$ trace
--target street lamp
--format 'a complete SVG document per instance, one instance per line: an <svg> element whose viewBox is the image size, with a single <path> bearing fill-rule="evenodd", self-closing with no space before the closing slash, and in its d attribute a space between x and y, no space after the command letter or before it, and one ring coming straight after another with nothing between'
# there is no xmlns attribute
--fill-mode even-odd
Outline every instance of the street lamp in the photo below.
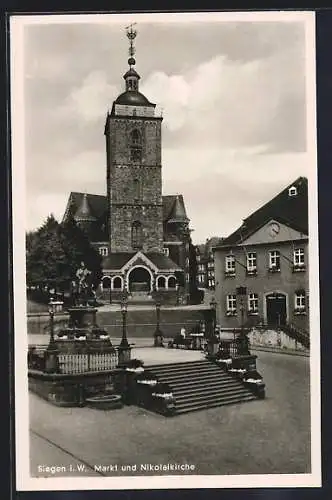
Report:
<svg viewBox="0 0 332 500"><path fill-rule="evenodd" d="M131 357L131 348L128 342L127 335L127 298L125 294L121 302L122 324L122 338L118 349L119 353L119 364L129 361Z"/></svg>
<svg viewBox="0 0 332 500"><path fill-rule="evenodd" d="M127 338L127 301L125 296L121 302L122 324L122 337L120 345L121 350L122 349L126 349L130 346L129 345Z"/></svg>
<svg viewBox="0 0 332 500"><path fill-rule="evenodd" d="M156 329L154 335L154 346L157 347L164 347L163 342L163 335L161 330L160 329L160 312L161 304L159 300L157 300L155 304L156 310Z"/></svg>
<svg viewBox="0 0 332 500"><path fill-rule="evenodd" d="M54 337L54 304L52 299L49 304L50 331L50 338L48 346L46 350L45 363L45 371L49 373L54 373L58 372L59 368L59 363L57 354L58 352L57 346Z"/></svg>

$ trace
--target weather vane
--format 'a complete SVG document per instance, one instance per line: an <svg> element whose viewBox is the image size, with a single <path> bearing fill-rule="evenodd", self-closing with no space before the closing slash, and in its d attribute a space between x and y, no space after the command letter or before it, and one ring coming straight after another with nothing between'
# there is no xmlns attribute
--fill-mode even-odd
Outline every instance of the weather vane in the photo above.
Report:
<svg viewBox="0 0 332 500"><path fill-rule="evenodd" d="M128 61L130 65L134 65L135 63L135 59L134 61L133 57L135 53L134 41L137 35L137 30L133 29L133 25L134 26L138 23L131 23L130 25L126 27L127 34L127 38L128 38L130 42L129 53L130 57L129 61Z"/></svg>

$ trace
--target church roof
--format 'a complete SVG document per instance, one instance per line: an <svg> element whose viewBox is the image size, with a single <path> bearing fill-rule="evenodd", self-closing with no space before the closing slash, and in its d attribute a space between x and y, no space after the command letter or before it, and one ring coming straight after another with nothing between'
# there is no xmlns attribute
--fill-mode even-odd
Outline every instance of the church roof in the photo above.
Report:
<svg viewBox="0 0 332 500"><path fill-rule="evenodd" d="M133 257L138 253L136 252L119 252L117 253L111 253L103 259L103 265L104 269L120 270ZM163 254L155 252L144 252L144 255L161 271L170 271L181 270L181 268L168 257Z"/></svg>
<svg viewBox="0 0 332 500"><path fill-rule="evenodd" d="M91 213L95 218L99 218L107 212L107 197L103 195L99 195L86 193L76 192L71 192L69 198L68 202L67 207L70 211L71 216L72 215L76 214L83 201L85 197ZM69 203L70 207L68 207Z"/></svg>
<svg viewBox="0 0 332 500"><path fill-rule="evenodd" d="M84 193L80 203L79 202L78 207L74 215L75 220L85 220L92 221L96 219L96 217L92 214L87 195L87 193Z"/></svg>
<svg viewBox="0 0 332 500"><path fill-rule="evenodd" d="M68 200L67 205L63 219L64 222L71 218L77 220L81 219L88 220L92 222L90 234L91 241L108 241L107 230L107 200L106 196L75 192L71 192ZM83 210L83 217L80 217L81 207ZM86 210L89 210L89 216L85 216Z"/></svg>
<svg viewBox="0 0 332 500"><path fill-rule="evenodd" d="M135 78L140 79L140 76L133 67L130 67L128 71L124 74L123 78L125 79L129 77L137 77Z"/></svg>
<svg viewBox="0 0 332 500"><path fill-rule="evenodd" d="M117 253L111 253L106 257L103 258L103 268L106 269L110 269L119 270L138 252L119 252Z"/></svg>
<svg viewBox="0 0 332 500"><path fill-rule="evenodd" d="M64 221L71 217L75 217L85 198L90 211L90 215L95 218L95 229L92 241L105 241L108 239L107 234L107 196L103 195L99 195L77 192L71 192L67 204L63 220ZM177 196L182 209L183 213L186 214L183 197L180 193L180 195L170 195L162 196L163 208L163 222L166 223L172 216ZM173 235L165 235L165 238L169 241L171 241ZM178 237L174 236L177 241Z"/></svg>
<svg viewBox="0 0 332 500"><path fill-rule="evenodd" d="M173 205L170 217L169 222L188 222L189 220L186 214L185 206L184 205L183 198L178 195L177 195L173 204Z"/></svg>
<svg viewBox="0 0 332 500"><path fill-rule="evenodd" d="M152 261L159 270L178 270L180 271L181 269L175 262L165 255L164 254L156 253L146 253L145 255Z"/></svg>
<svg viewBox="0 0 332 500"><path fill-rule="evenodd" d="M299 177L284 189L276 196L244 220L242 226L222 241L221 246L227 246L239 244L270 220L274 219L308 236L308 182L306 177ZM296 189L296 195L290 197L289 190L292 187Z"/></svg>
<svg viewBox="0 0 332 500"><path fill-rule="evenodd" d="M177 217L181 220L190 221L187 217L184 203L183 194L177 195L169 195L163 196L163 218L164 222L168 221Z"/></svg>
<svg viewBox="0 0 332 500"><path fill-rule="evenodd" d="M155 107L156 105L150 102L149 101L143 94L138 91L129 90L131 91L126 91L119 95L117 99L113 102L116 104L124 105L143 106Z"/></svg>

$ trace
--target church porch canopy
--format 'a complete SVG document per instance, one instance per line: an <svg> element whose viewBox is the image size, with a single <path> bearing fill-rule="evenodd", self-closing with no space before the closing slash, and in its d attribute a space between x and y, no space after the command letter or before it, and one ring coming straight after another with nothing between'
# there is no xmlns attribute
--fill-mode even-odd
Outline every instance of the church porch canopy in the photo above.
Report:
<svg viewBox="0 0 332 500"><path fill-rule="evenodd" d="M155 289L171 290L176 288L177 280L174 273L181 271L181 268L165 255L156 252L146 253L140 251L135 253L117 253L111 254L105 259L104 276L103 280L109 276L112 290L116 279L121 278L121 289L126 288L129 292L138 289L148 291Z"/></svg>
<svg viewBox="0 0 332 500"><path fill-rule="evenodd" d="M104 261L103 267L104 267L104 275L116 273L126 274L132 267L140 265L148 267L153 272L157 274L162 273L174 273L182 270L180 267L164 254L155 252L145 253L139 251L135 253L111 253Z"/></svg>

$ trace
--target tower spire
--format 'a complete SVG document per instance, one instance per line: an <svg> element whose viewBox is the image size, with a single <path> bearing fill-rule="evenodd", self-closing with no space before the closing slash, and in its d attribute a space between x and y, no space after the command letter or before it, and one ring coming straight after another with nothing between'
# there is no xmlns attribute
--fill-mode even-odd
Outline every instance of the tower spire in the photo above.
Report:
<svg viewBox="0 0 332 500"><path fill-rule="evenodd" d="M125 73L124 77L126 84L126 91L133 91L138 92L138 84L140 77L134 68L136 61L134 57L133 57L136 51L134 44L135 39L137 35L137 30L133 28L137 23L132 23L126 27L126 31L127 37L129 41L130 46L129 47L129 60L128 58L129 70Z"/></svg>
<svg viewBox="0 0 332 500"><path fill-rule="evenodd" d="M127 37L129 41L130 44L129 49L129 56L128 63L130 67L130 68L136 64L134 57L136 50L134 45L134 41L137 35L137 30L132 28L138 23L131 23L130 25L126 27Z"/></svg>

